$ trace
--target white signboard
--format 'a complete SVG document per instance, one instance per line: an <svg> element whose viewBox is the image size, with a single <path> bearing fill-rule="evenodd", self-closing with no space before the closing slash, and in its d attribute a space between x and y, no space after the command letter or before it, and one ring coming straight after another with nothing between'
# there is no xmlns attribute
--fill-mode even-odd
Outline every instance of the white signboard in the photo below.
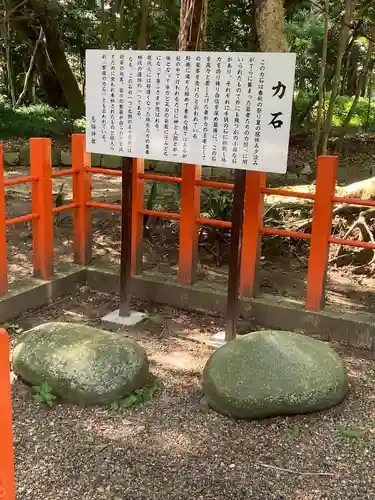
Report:
<svg viewBox="0 0 375 500"><path fill-rule="evenodd" d="M286 171L295 67L295 54L286 53L240 53L88 50L86 57L86 96L87 148L89 152L167 161L282 173Z"/></svg>

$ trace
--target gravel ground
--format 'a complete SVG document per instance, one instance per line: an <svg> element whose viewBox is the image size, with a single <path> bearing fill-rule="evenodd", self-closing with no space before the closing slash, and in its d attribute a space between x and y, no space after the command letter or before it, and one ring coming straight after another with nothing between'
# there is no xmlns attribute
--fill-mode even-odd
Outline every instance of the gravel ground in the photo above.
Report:
<svg viewBox="0 0 375 500"><path fill-rule="evenodd" d="M313 415L271 419L253 422L238 422L219 415L208 409L200 392L200 373L211 351L203 340L223 327L222 320L164 308L159 310L156 320L131 332L145 348L150 358L153 372L162 380L163 388L153 400L135 409L119 413L107 408L81 408L60 404L47 410L34 402L28 389L19 381L13 381L15 455L16 461L17 500L180 500L283 499L287 500L350 499L375 499L375 448L374 443L375 421L375 364L363 353L337 347L344 356L350 372L351 384L349 396L343 404L332 410ZM98 324L98 317L116 306L116 299L83 290L81 295L66 299L21 318L8 327L13 345L22 329L52 319Z"/></svg>

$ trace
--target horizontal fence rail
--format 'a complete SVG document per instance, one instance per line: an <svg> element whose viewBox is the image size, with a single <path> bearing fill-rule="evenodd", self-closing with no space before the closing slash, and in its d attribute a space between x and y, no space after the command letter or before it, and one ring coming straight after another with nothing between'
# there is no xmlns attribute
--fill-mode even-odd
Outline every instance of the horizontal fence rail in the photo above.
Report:
<svg viewBox="0 0 375 500"><path fill-rule="evenodd" d="M76 133L72 138L72 168L52 172L51 140L43 138L30 138L30 175L4 181L3 150L0 143L0 294L7 294L8 288L6 238L6 227L23 222L32 222L34 274L46 280L51 279L53 272L53 215L70 210L73 216L73 237L75 262L86 266L92 260L92 209L104 209L121 212L121 205L94 201L91 195L92 175L121 177L122 171L91 166L91 155L85 151L85 135ZM366 242L342 239L331 235L333 208L335 203L375 207L375 201L335 196L335 191L338 160L337 156L320 156L317 163L317 179L314 193L304 193L281 188L266 188L266 173L247 171L246 178L244 225L241 258L240 292L242 296L255 296L259 293L258 276L262 235L273 235L308 240L310 245L305 306L308 311L320 311L324 306L329 246L333 244L375 249L375 244ZM201 179L201 165L183 164L181 177L144 172L144 159L134 159L132 173L132 275L142 273L143 237L143 220L145 215L179 221L180 229L178 280L183 284L191 284L195 280L197 264L199 225L207 225L220 228L231 228L231 222L200 217L200 187L224 190L233 190L233 183ZM263 222L264 206L264 197L270 195L311 200L313 205L313 217L311 233L264 226ZM146 209L144 202L144 181L153 181L180 184L180 214ZM32 212L6 220L5 188L29 182L32 188ZM71 176L73 180L73 202L57 207L53 206L52 184L53 178Z"/></svg>

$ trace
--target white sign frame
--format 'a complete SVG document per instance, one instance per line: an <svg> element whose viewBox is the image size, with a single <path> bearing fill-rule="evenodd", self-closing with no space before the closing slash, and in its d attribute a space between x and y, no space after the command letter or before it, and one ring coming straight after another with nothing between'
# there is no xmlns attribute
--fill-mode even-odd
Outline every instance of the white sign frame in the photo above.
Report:
<svg viewBox="0 0 375 500"><path fill-rule="evenodd" d="M286 173L294 83L296 55L288 53L134 51L86 50L86 118L87 122L86 147L88 152L173 162L198 164L238 169Z"/></svg>

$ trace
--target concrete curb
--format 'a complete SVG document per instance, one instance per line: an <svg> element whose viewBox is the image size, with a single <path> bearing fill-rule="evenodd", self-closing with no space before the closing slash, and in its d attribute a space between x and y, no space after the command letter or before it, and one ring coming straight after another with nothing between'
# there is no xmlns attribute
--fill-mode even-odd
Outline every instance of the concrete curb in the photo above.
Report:
<svg viewBox="0 0 375 500"><path fill-rule="evenodd" d="M321 312L307 312L302 302L272 295L264 295L258 298L245 298L240 300L240 313L243 318L254 321L261 327L296 331L302 333L316 335L323 340L329 340L353 347L375 352L375 315L368 313L349 310L337 310L329 308ZM33 278L24 279L12 284L8 294L0 298L0 321L4 323L31 310L47 305L57 298L77 291L78 286L86 284L94 290L104 293L117 293L119 288L119 271L116 266L100 267L86 267L74 265L56 272L53 280L45 281ZM200 283L189 286L184 286L161 275L153 274L146 274L132 279L132 292L137 298L187 310L207 312L221 316L226 313L226 290L223 286Z"/></svg>

